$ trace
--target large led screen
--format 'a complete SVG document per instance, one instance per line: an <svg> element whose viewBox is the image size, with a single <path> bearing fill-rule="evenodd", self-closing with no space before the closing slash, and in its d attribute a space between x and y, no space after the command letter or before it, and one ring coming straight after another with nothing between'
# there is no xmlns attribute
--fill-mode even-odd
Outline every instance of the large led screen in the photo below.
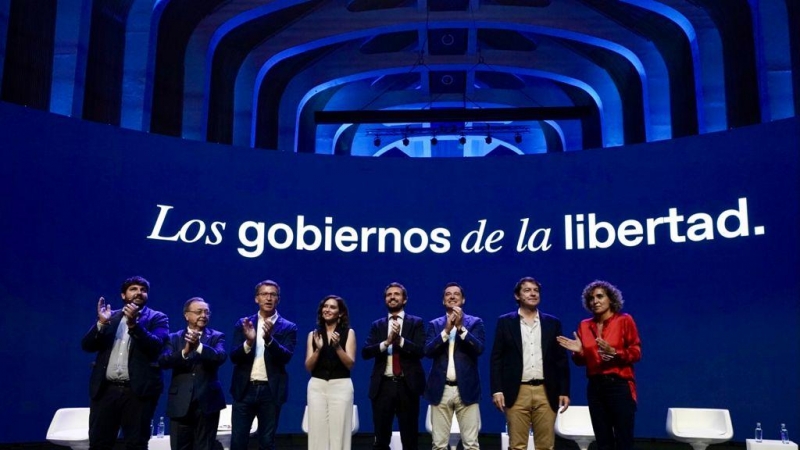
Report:
<svg viewBox="0 0 800 450"><path fill-rule="evenodd" d="M543 285L541 310L559 317L568 334L589 314L581 308L581 288L598 278L618 285L643 338L643 359L635 366L639 400L636 433L638 438L664 438L667 407L729 408L739 442L747 438L758 420L765 428L765 437L776 438L780 421L799 431L800 267L798 260L798 120L794 119L720 133L634 146L544 155L466 159L357 158L285 153L214 145L134 132L0 104L3 162L0 166L0 328L2 335L0 382L5 413L0 425L0 442L43 441L52 415L60 407L87 406L91 354L81 352L80 338L95 323L97 298L103 296L119 308L119 285L127 276L142 275L152 283L149 306L169 314L171 331L183 328L182 304L193 295L205 298L214 313L210 325L231 337L236 319L256 312L253 287L262 279L273 279L282 286L281 315L299 324L298 346L289 367L290 389L278 433L299 433L306 398L305 335L313 328L317 303L327 294L339 294L347 301L360 350L372 321L386 313L382 290L392 280L404 284L410 293L406 311L430 320L443 314L442 290L452 280L464 285L467 312L485 319L488 349L481 357L483 433L500 433L504 420L491 404L489 357L497 317L516 308L512 287L523 276L535 276ZM358 359L352 374L363 432L372 432L368 385L372 362ZM586 404L584 369L572 364L572 404ZM230 386L231 362L220 369L224 387ZM165 415L163 398L155 415Z"/></svg>

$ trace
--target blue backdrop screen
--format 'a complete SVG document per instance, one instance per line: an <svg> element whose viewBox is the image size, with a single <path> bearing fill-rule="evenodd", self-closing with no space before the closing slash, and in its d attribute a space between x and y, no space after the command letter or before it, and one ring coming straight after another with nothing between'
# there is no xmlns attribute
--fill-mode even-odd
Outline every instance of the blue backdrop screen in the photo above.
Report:
<svg viewBox="0 0 800 450"><path fill-rule="evenodd" d="M587 314L581 307L580 290L593 279L605 279L620 287L643 340L643 360L636 366L639 400L636 436L663 438L667 407L730 408L738 441L748 438L756 421L763 422L766 438L776 438L780 421L799 431L800 291L798 251L798 157L800 121L795 119L715 134L636 146L524 157L468 159L373 159L291 154L212 145L127 131L0 104L3 163L0 167L0 290L3 369L0 378L6 414L0 433L1 442L43 441L50 419L57 408L88 405L88 375L94 355L81 352L80 339L96 319L96 300L102 295L119 308L119 284L130 275L140 274L152 282L149 305L168 314L172 332L183 327L182 304L193 295L205 298L214 310L211 326L231 336L235 320L256 311L252 288L266 277L278 281L282 289L281 314L299 325L298 347L290 366L290 394L279 425L280 433L299 433L309 375L304 371L305 335L314 325L317 304L327 293L339 294L347 300L360 349L372 321L385 313L382 291L389 282L401 281L409 291L408 312L430 320L443 314L442 290L449 280L464 285L467 312L485 319L488 349L481 359L483 433L500 432L503 416L492 407L488 383L489 356L497 316L517 308L511 291L518 278L532 275L543 283L541 310L559 317L569 334ZM363 432L372 432L367 386L372 362L358 359L353 373ZM572 366L572 403L586 404L584 369ZM220 370L224 386L230 385L231 364ZM164 398L156 414L164 415Z"/></svg>

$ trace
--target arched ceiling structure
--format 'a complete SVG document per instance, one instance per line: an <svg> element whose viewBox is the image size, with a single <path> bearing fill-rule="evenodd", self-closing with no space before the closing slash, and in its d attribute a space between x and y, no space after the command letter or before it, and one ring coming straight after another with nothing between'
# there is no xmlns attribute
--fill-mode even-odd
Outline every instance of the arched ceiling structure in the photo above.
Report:
<svg viewBox="0 0 800 450"><path fill-rule="evenodd" d="M204 141L282 151L363 156L410 157L513 155L602 148L689 136L796 116L800 101L800 3L792 0L75 0L0 0L0 100L142 131Z"/></svg>

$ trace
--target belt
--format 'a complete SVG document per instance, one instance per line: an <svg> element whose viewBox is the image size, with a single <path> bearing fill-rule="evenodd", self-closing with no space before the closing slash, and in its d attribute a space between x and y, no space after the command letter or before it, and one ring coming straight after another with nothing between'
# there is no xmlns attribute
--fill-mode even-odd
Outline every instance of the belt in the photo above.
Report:
<svg viewBox="0 0 800 450"><path fill-rule="evenodd" d="M616 382L627 381L618 375L614 374L600 374L598 375L594 375L589 377L589 381L602 382Z"/></svg>
<svg viewBox="0 0 800 450"><path fill-rule="evenodd" d="M389 381L395 382L399 382L403 380L405 378L402 376L383 376L383 379Z"/></svg>
<svg viewBox="0 0 800 450"><path fill-rule="evenodd" d="M453 381L447 380L445 381L445 385L450 386L457 386L457 381Z"/></svg>
<svg viewBox="0 0 800 450"><path fill-rule="evenodd" d="M130 387L130 381L128 380L106 380L107 383L113 386L122 387Z"/></svg>
<svg viewBox="0 0 800 450"><path fill-rule="evenodd" d="M539 386L544 384L544 380L542 379L531 379L526 381L522 381L521 384L524 385Z"/></svg>
<svg viewBox="0 0 800 450"><path fill-rule="evenodd" d="M255 385L267 385L269 381L265 380L250 380L250 384Z"/></svg>

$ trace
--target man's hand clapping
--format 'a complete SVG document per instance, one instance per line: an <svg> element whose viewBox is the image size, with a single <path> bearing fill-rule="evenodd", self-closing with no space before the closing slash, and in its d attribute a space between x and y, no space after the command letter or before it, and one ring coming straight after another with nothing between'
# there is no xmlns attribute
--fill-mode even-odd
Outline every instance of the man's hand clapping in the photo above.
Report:
<svg viewBox="0 0 800 450"><path fill-rule="evenodd" d="M104 297L100 297L97 304L97 313L98 321L101 325L105 325L110 322L111 314L111 306L106 303Z"/></svg>
<svg viewBox="0 0 800 450"><path fill-rule="evenodd" d="M136 326L138 322L138 318L140 313L139 307L134 303L126 303L123 309L123 313L127 320L127 324L128 328L132 328Z"/></svg>

